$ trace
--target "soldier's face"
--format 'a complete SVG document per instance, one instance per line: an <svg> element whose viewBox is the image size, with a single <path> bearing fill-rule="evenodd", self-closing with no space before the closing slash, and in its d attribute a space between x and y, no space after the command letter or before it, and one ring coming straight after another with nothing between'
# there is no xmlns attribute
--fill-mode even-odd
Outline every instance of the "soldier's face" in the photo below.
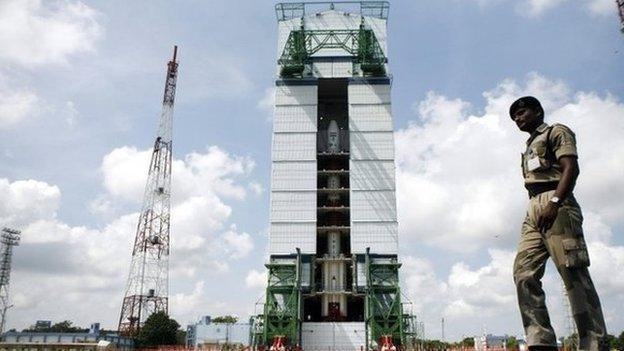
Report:
<svg viewBox="0 0 624 351"><path fill-rule="evenodd" d="M516 124L521 131L528 132L532 132L543 122L543 118L541 112L534 111L532 108L525 107L517 109L511 118Z"/></svg>

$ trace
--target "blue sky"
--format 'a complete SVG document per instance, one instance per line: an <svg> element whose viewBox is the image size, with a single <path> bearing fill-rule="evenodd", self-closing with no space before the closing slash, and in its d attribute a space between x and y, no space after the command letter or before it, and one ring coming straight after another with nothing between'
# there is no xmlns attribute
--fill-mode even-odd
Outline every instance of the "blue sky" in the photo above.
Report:
<svg viewBox="0 0 624 351"><path fill-rule="evenodd" d="M179 45L180 71L174 118L174 213L171 287L172 313L183 325L205 314L235 313L244 318L262 293L268 211L272 94L276 57L276 20L271 1L202 2L30 1L3 1L0 11L0 102L0 194L6 199L0 209L1 224L23 229L23 245L16 249L11 289L15 305L10 314L9 327L24 328L38 319L71 320L83 325L99 320L108 328L116 327L147 165L147 151L152 144L162 97L165 68L174 44ZM426 324L429 336L440 337L439 320L445 316L448 339L483 332L519 334L522 328L515 304L510 267L525 203L517 161L525 136L514 130L504 113L513 98L530 92L543 100L548 118L570 125L578 133L582 172L576 192L585 212L585 229L592 256L592 273L605 307L610 332L619 333L624 327L621 309L624 272L623 169L618 160L623 160L624 41L613 0L522 0L392 1L389 19L389 60L393 78L393 113L397 135L397 180L405 292L414 302L414 310ZM545 281L555 326L563 332L560 284L551 265Z"/></svg>

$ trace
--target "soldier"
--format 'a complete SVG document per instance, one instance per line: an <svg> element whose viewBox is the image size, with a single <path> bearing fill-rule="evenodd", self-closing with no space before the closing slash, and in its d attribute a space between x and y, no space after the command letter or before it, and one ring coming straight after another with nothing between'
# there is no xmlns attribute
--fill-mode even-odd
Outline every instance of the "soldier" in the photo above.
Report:
<svg viewBox="0 0 624 351"><path fill-rule="evenodd" d="M582 216L580 207L572 193L579 171L575 135L568 127L560 124L547 125L544 121L544 111L539 101L530 95L519 99L510 106L509 114L520 130L530 134L527 144L526 152L522 154L522 172L530 199L527 213L522 226L520 242L514 264L514 277L520 310L529 350L556 350L556 337L550 322L541 282L545 269L546 260L551 256L565 285L579 336L579 350L604 350L609 349L605 343L606 329L600 303L588 270L589 258L582 230Z"/></svg>

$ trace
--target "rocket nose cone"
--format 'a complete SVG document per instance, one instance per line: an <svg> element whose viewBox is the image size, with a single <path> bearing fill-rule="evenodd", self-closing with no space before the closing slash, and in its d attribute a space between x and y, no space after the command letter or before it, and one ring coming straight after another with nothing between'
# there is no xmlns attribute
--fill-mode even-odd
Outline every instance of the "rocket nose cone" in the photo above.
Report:
<svg viewBox="0 0 624 351"><path fill-rule="evenodd" d="M328 131L332 132L333 131L338 131L338 126L336 121L335 120L331 120L328 127Z"/></svg>

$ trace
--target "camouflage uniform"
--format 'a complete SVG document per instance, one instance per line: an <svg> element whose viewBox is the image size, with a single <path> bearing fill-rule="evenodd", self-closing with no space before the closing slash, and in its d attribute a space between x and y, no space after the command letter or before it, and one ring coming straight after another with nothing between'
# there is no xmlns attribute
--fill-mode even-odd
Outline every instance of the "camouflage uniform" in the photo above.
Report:
<svg viewBox="0 0 624 351"><path fill-rule="evenodd" d="M522 155L522 168L525 181L525 187L529 190L530 198L527 214L522 225L522 233L514 266L514 281L516 285L519 304L528 346L556 346L556 338L550 322L541 282L548 257L552 257L566 288L579 335L579 350L602 350L606 329L599 299L588 271L589 259L582 231L582 216L580 207L573 195L569 194L559 208L557 217L549 231L541 233L537 226L537 216L554 195L556 186L561 176L561 170L557 160L563 156L577 157L575 135L568 127L556 124L551 127L544 123L538 127L527 142L527 150Z"/></svg>

